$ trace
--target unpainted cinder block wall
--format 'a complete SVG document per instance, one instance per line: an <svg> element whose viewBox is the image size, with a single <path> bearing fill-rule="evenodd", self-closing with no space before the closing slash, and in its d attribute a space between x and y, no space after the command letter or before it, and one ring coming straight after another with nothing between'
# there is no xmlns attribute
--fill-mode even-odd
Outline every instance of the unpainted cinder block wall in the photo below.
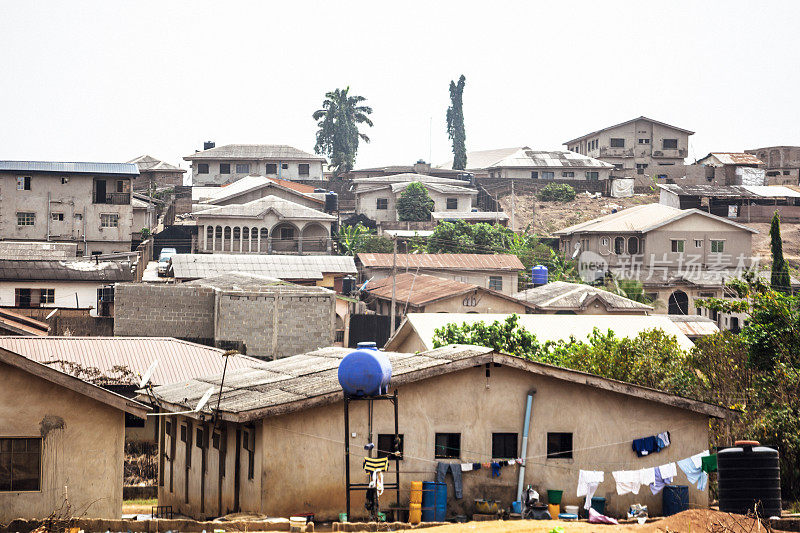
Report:
<svg viewBox="0 0 800 533"><path fill-rule="evenodd" d="M247 293L219 293L218 317L216 335L216 342L243 342L248 355L267 359L286 357L333 345L335 321L335 296L333 292L325 293L315 292L307 294L297 291L290 293L267 292Z"/></svg>
<svg viewBox="0 0 800 533"><path fill-rule="evenodd" d="M161 284L160 285L138 284L117 284L115 293L114 326L114 335L123 336L175 337L187 340L206 343L214 339L214 309L215 297L213 288Z"/></svg>

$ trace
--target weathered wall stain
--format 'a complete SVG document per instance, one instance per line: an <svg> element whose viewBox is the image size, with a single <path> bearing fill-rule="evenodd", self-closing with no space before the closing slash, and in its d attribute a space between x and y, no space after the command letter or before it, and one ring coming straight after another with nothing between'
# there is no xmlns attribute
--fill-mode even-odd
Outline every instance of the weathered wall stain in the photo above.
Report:
<svg viewBox="0 0 800 533"><path fill-rule="evenodd" d="M58 416L52 415L45 415L45 417L41 420L39 425L40 429L40 433L42 438L46 438L49 432L56 429L65 429L65 422L63 418Z"/></svg>

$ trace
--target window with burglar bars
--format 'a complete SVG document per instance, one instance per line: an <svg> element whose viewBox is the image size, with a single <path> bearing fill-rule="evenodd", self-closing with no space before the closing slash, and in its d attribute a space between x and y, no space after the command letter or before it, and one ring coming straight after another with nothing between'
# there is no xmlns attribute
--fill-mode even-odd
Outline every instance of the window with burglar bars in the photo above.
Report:
<svg viewBox="0 0 800 533"><path fill-rule="evenodd" d="M8 438L0 438L0 492L12 492L39 491L41 486L41 456L42 440L39 436L35 438L21 437L10 437Z"/></svg>
<svg viewBox="0 0 800 533"><path fill-rule="evenodd" d="M459 458L461 449L461 433L436 433L435 438L435 458Z"/></svg>

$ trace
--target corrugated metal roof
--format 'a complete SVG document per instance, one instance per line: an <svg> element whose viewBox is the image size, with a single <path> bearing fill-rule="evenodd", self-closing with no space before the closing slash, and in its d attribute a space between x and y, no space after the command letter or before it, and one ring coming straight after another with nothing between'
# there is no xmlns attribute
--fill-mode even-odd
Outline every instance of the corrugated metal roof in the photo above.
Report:
<svg viewBox="0 0 800 533"><path fill-rule="evenodd" d="M85 261L22 260L10 260L0 259L0 280L63 281L101 281L106 282L131 281L133 277L130 264L108 261L101 262Z"/></svg>
<svg viewBox="0 0 800 533"><path fill-rule="evenodd" d="M529 150L529 147L512 147L506 148L467 152L467 159L466 170L478 170L487 168L499 161L511 155L520 150ZM453 163L453 159L447 162L439 165L436 168L441 168L452 169Z"/></svg>
<svg viewBox="0 0 800 533"><path fill-rule="evenodd" d="M161 160L148 155L142 155L127 162L136 164L140 171L157 171L161 172L184 173L187 171L185 170Z"/></svg>
<svg viewBox="0 0 800 533"><path fill-rule="evenodd" d="M545 314L525 314L519 315L519 325L536 336L539 342L567 340L572 336L579 341L584 340L597 328L603 333L611 329L617 337L631 338L646 330L659 329L668 335L675 336L680 347L684 349L691 349L694 345L666 315L626 315L623 320L619 315L567 315ZM510 314L431 313L409 313L406 317L406 321L387 345L387 349L393 349L395 339L407 334L417 335L426 349L432 348L434 331L451 323L457 324L483 322L488 325L496 321L504 322Z"/></svg>
<svg viewBox="0 0 800 533"><path fill-rule="evenodd" d="M203 199L203 203L215 204L242 194L258 189L272 187L277 187L311 200L320 204L325 203L321 199L311 196L314 192L314 187L301 184L294 183L288 180L268 178L264 176L254 175L250 175L224 186L209 188L208 197Z"/></svg>
<svg viewBox="0 0 800 533"><path fill-rule="evenodd" d="M518 151L511 155L492 164L489 168L554 168L558 169L565 168L604 168L608 169L613 168L612 164L594 158L570 151L536 151L526 148Z"/></svg>
<svg viewBox="0 0 800 533"><path fill-rule="evenodd" d="M46 336L50 330L48 324L20 314L14 312L7 309L0 309L0 328L21 335Z"/></svg>
<svg viewBox="0 0 800 533"><path fill-rule="evenodd" d="M553 235L560 236L584 233L643 233L688 216L698 214L753 233L758 233L756 230L724 218L713 215L697 209L688 209L684 210L659 203L652 203L643 205L638 205L612 213L556 231Z"/></svg>
<svg viewBox="0 0 800 533"><path fill-rule="evenodd" d="M125 367L135 374L136 378L128 378L124 383L138 385L138 379L156 359L160 361L152 376L152 384L184 383L199 376L221 373L224 365L223 350L172 338L148 337L0 337L0 347L70 374L69 363L76 364L86 369L95 368L110 381L121 374L114 371L115 366ZM241 355L228 358L228 370L258 366L263 363L259 360Z"/></svg>
<svg viewBox="0 0 800 533"><path fill-rule="evenodd" d="M720 198L800 198L800 193L787 187L781 186L756 186L734 185L710 185L704 184L690 185L668 184L659 184L659 187L679 196L696 196Z"/></svg>
<svg viewBox="0 0 800 533"><path fill-rule="evenodd" d="M73 162L35 161L0 161L0 172L4 171L23 172L42 172L72 174L77 174L81 173L94 174L138 176L140 172L136 164L128 163Z"/></svg>
<svg viewBox="0 0 800 533"><path fill-rule="evenodd" d="M323 287L298 285L275 278L250 273L238 272L229 272L222 275L185 282L183 285L209 287L226 291L240 291L250 293L272 293L277 292L287 295L294 294L300 296L307 295L336 294L332 291Z"/></svg>
<svg viewBox="0 0 800 533"><path fill-rule="evenodd" d="M413 306L421 306L434 301L463 294L474 291L490 292L504 298L506 296L473 284L422 274L408 273L396 274L394 283L396 299L401 302L407 302ZM369 283L366 288L371 296L388 300L392 298L392 291L393 283L392 278L388 277Z"/></svg>
<svg viewBox="0 0 800 533"><path fill-rule="evenodd" d="M697 161L701 164L707 159L713 157L721 164L726 165L760 165L764 163L755 155L748 153L712 152L705 157Z"/></svg>
<svg viewBox="0 0 800 533"><path fill-rule="evenodd" d="M690 338L696 338L701 336L714 335L720 331L715 322L707 317L696 315L667 315L683 333Z"/></svg>
<svg viewBox="0 0 800 533"><path fill-rule="evenodd" d="M185 157L186 161L199 160L234 159L257 160L286 160L315 161L328 162L324 157L308 153L287 145L253 144L229 144L198 152Z"/></svg>
<svg viewBox="0 0 800 533"><path fill-rule="evenodd" d="M599 299L609 311L637 311L641 312L654 309L650 306L596 287L583 284L555 281L514 294L514 298L525 301L543 310L578 310L585 309L588 304Z"/></svg>
<svg viewBox="0 0 800 533"><path fill-rule="evenodd" d="M336 256L284 255L272 254L266 255L224 254L176 254L170 259L176 279L198 279L221 275L230 272L239 272L256 274L286 280L322 280L325 274L357 274L353 256Z"/></svg>
<svg viewBox="0 0 800 533"><path fill-rule="evenodd" d="M465 220L488 221L496 221L494 220L504 221L509 219L508 215L503 212L474 212L470 211L464 212L445 211L443 212L432 212L430 217L434 220Z"/></svg>
<svg viewBox="0 0 800 533"><path fill-rule="evenodd" d="M262 219L270 211L276 213L281 220L308 220L324 222L332 222L338 220L334 216L279 197L270 195L241 204L232 204L219 206L209 205L194 213L197 219L207 217L213 218L240 217Z"/></svg>
<svg viewBox="0 0 800 533"><path fill-rule="evenodd" d="M508 254L397 254L396 259L397 268L421 268L429 270L436 270L519 271L525 268L517 256ZM356 258L367 268L392 268L393 253L359 253Z"/></svg>
<svg viewBox="0 0 800 533"><path fill-rule="evenodd" d="M357 186L361 185L378 184L384 185L387 184L407 184L413 182L419 182L425 184L435 184L450 185L464 187L470 183L466 181L413 173L403 173L386 176L380 176L364 178L356 178L352 180Z"/></svg>
<svg viewBox="0 0 800 533"><path fill-rule="evenodd" d="M74 260L77 255L77 243L36 242L30 241L0 241L0 259L13 260Z"/></svg>

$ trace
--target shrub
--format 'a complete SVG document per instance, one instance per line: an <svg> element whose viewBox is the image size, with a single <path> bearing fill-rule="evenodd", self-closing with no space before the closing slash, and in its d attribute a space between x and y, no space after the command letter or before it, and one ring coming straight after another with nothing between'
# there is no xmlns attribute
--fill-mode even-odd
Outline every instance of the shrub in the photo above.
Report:
<svg viewBox="0 0 800 533"><path fill-rule="evenodd" d="M545 201L552 202L556 201L563 202L567 202L573 200L576 194L574 188L567 184L550 183L540 190L537 196L540 201Z"/></svg>

